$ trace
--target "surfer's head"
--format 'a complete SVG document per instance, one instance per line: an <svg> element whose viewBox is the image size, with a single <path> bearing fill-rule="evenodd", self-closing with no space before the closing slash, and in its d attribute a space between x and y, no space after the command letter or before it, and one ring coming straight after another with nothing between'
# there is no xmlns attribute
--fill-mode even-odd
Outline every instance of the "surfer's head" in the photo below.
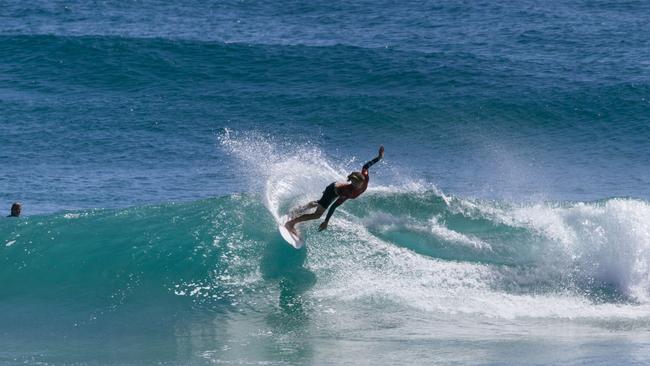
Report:
<svg viewBox="0 0 650 366"><path fill-rule="evenodd" d="M18 202L16 202L12 204L11 209L11 215L9 216L15 217L19 217L21 212L21 204Z"/></svg>
<svg viewBox="0 0 650 366"><path fill-rule="evenodd" d="M348 174L347 180L351 182L352 185L356 188L360 187L364 182L365 181L365 177L359 172L352 172L349 176Z"/></svg>

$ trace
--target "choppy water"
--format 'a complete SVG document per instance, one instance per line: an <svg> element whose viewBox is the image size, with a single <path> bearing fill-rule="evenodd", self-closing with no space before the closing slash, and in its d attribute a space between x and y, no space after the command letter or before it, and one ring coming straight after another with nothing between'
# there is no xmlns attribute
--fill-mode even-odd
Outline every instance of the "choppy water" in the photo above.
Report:
<svg viewBox="0 0 650 366"><path fill-rule="evenodd" d="M569 1L565 2L284 3L272 4L245 1L210 3L7 1L0 6L0 206L22 201L24 218L0 220L0 363L5 364L471 364L650 364L650 144L650 63L646 2ZM344 176L374 156L380 143L386 146L386 160L372 167L372 185L364 195L338 209L327 232L318 234L315 223L303 226L308 248L298 252L283 243L275 228L277 218L293 206L318 197L325 185Z"/></svg>

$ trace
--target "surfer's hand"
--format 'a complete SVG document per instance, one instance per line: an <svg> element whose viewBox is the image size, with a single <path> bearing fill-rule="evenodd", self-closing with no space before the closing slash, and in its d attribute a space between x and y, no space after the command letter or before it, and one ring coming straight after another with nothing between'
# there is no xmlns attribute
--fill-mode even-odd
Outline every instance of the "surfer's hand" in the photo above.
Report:
<svg viewBox="0 0 650 366"><path fill-rule="evenodd" d="M325 221L319 226L319 230L317 231L322 231L327 229L328 224L329 223Z"/></svg>
<svg viewBox="0 0 650 366"><path fill-rule="evenodd" d="M383 159L384 153L384 149L383 145L381 146L380 146L378 155L380 159Z"/></svg>

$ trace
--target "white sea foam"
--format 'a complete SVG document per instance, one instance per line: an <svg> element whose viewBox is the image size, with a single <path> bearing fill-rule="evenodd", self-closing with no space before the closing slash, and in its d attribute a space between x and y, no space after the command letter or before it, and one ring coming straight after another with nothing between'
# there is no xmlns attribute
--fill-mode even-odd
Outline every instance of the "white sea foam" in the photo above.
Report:
<svg viewBox="0 0 650 366"><path fill-rule="evenodd" d="M251 184L262 185L253 188L259 191L263 191L264 202L270 213L279 221L280 216L292 206L303 204L318 199L324 187L331 182L345 176L345 171L334 167L325 160L319 150L313 147L275 142L269 137L251 133L235 137L227 130L220 138L221 144L232 154L247 164L247 169L251 169Z"/></svg>
<svg viewBox="0 0 650 366"><path fill-rule="evenodd" d="M526 294L514 294L499 290L498 283L503 280L499 266L473 263L446 261L425 257L383 241L372 235L365 228L349 218L334 220L333 227L338 237L332 241L354 242L353 247L332 247L325 244L314 246L313 253L318 259L313 266L320 270L335 268L333 276L319 288L318 295L348 301L359 299L385 298L406 306L442 314L473 314L510 319L521 318L596 319L630 319L647 318L650 311L649 304L629 305L608 303L595 304L585 298L572 293ZM336 256L331 256L328 251L336 251Z"/></svg>
<svg viewBox="0 0 650 366"><path fill-rule="evenodd" d="M650 303L650 206L647 202L631 199L611 199L601 202L581 202L568 204L546 203L527 205L507 205L466 200L454 198L449 207L452 212L460 213L468 217L483 217L503 225L527 229L546 239L544 251L548 258L541 258L549 272L557 271L570 272L579 280L592 283L596 282L615 287L621 293L640 303Z"/></svg>
<svg viewBox="0 0 650 366"><path fill-rule="evenodd" d="M650 205L643 201L628 199L611 199L604 202L588 203L577 203L565 206L541 204L501 211L500 216L501 220L517 226L528 228L549 239L549 244L555 243L559 250L556 264L575 268L577 274L586 280L592 280L615 286L621 292L639 302L646 303L650 302Z"/></svg>

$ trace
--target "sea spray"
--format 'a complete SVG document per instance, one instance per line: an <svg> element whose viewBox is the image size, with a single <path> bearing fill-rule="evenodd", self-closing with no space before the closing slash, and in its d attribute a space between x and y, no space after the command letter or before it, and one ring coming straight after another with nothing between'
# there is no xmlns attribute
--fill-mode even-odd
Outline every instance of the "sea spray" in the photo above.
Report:
<svg viewBox="0 0 650 366"><path fill-rule="evenodd" d="M261 135L253 132L239 134L227 129L217 138L222 147L242 162L240 173L247 182L252 191L264 192L263 197L265 205L276 220L292 208L318 199L323 189L332 181L339 179L345 175L344 170L332 166L323 156L321 151L315 147L304 144L293 144L288 141Z"/></svg>

